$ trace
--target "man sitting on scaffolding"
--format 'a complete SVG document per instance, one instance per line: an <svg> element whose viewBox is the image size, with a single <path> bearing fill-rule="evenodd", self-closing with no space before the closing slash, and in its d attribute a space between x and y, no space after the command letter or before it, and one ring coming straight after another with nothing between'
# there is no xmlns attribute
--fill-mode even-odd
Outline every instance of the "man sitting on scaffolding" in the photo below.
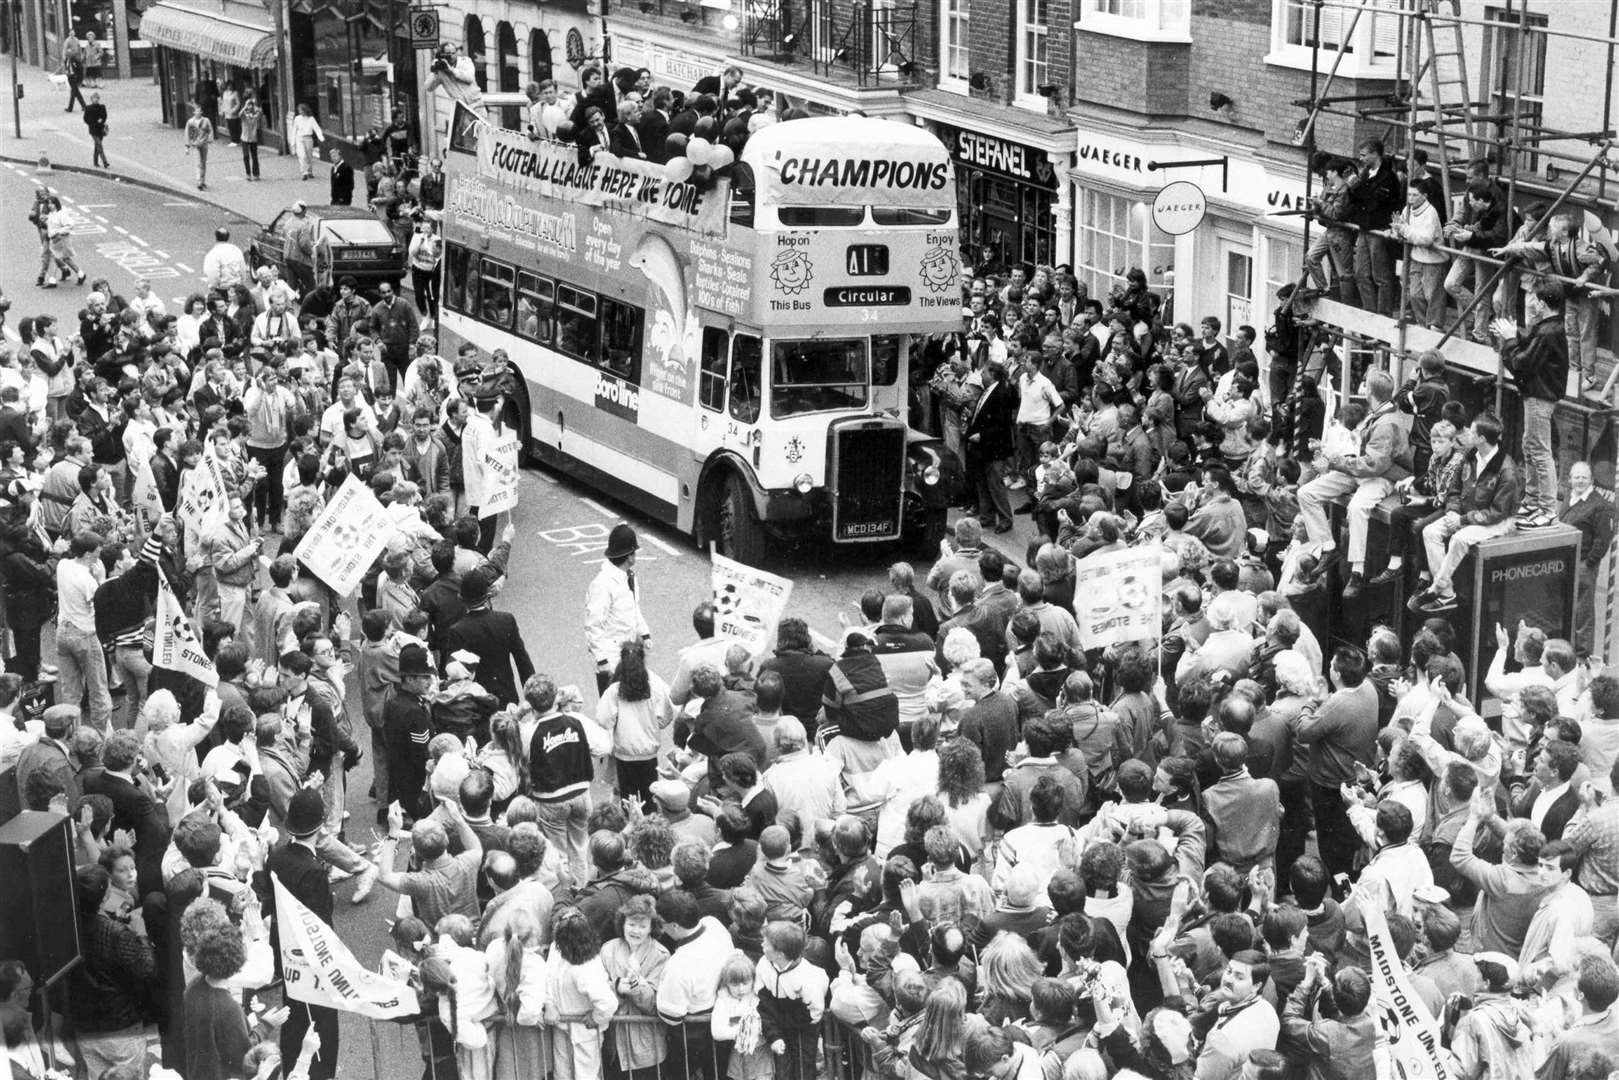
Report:
<svg viewBox="0 0 1619 1080"><path fill-rule="evenodd" d="M1338 557L1337 546L1326 512L1327 505L1348 496L1347 518L1349 575L1342 594L1347 598L1357 597L1364 586L1368 526L1373 509L1393 492L1395 483L1411 474L1412 454L1410 439L1412 417L1397 410L1394 401L1395 384L1388 372L1378 369L1367 374L1366 390L1370 411L1360 428L1360 452L1355 455L1328 455L1328 470L1301 487L1298 493L1299 513L1305 524L1309 542L1320 545L1321 559L1313 578L1319 579Z"/></svg>

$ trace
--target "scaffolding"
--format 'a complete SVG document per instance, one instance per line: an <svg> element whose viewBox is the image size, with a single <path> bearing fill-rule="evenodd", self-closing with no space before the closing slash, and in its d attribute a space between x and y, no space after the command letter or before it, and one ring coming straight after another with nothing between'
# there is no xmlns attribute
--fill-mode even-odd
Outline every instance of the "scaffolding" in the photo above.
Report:
<svg viewBox="0 0 1619 1080"><path fill-rule="evenodd" d="M1300 127L1309 170L1306 177L1306 204L1313 205L1318 120L1321 114L1381 122L1401 134L1408 176L1413 175L1418 138L1428 136L1447 202L1457 170L1475 157L1493 155L1505 165L1505 188L1509 217L1519 198L1524 150L1578 168L1534 224L1539 230L1595 175L1598 189L1581 200L1615 208L1609 193L1609 173L1619 174L1619 161L1609 156L1616 135L1611 126L1615 51L1619 44L1619 0L1609 0L1609 33L1603 37L1531 24L1530 0L1504 0L1504 8L1488 20L1464 16L1460 0L1309 0L1313 28L1310 96L1295 103L1310 110ZM1602 127L1592 131L1564 131L1547 127L1524 109L1524 62L1535 35L1576 39L1606 45L1607 57ZM1338 41L1350 42L1363 15L1400 18L1399 50L1392 91L1338 96L1331 93L1347 50L1337 47L1322 83L1322 16L1325 9L1346 13L1349 20ZM1507 36L1503 55L1508 57L1516 83L1504 109L1487 100L1476 100L1463 46L1463 27L1476 27ZM1453 258L1467 258L1492 269L1488 279L1475 285L1473 301L1434 342L1428 334L1419 335L1421 348L1444 349L1482 301L1487 303L1504 275L1519 265L1481 252L1440 244L1433 248ZM1411 273L1402 273L1398 306L1387 341L1356 331L1349 337L1384 344L1395 376L1413 352L1408 314ZM1619 297L1619 289L1576 282L1572 277L1541 272L1599 297ZM1546 143L1583 143L1592 149L1579 155ZM1305 213L1304 248L1309 251L1315 216ZM1499 409L1503 383L1496 365L1496 404ZM1401 262L1410 267L1411 244L1403 244ZM1331 323L1332 305L1329 301L1320 321ZM1346 319L1365 329L1368 319ZM1307 275L1300 274L1299 289L1307 284Z"/></svg>

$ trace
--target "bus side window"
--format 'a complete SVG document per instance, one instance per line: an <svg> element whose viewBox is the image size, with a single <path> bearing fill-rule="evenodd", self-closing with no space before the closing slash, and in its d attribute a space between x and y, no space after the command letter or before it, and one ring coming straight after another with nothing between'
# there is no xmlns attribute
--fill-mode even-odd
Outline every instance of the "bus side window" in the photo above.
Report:
<svg viewBox="0 0 1619 1080"><path fill-rule="evenodd" d="M552 282L530 273L519 272L517 280L518 293L517 306L517 333L530 341L550 343L554 316L554 295Z"/></svg>
<svg viewBox="0 0 1619 1080"><path fill-rule="evenodd" d="M699 402L703 408L716 412L721 411L724 404L726 385L726 373L729 339L728 334L721 328L707 327L703 330L699 388Z"/></svg>
<svg viewBox="0 0 1619 1080"><path fill-rule="evenodd" d="M758 421L762 403L761 368L761 343L758 337L746 334L738 334L735 339L732 352L730 386L730 415L734 419L747 425Z"/></svg>
<svg viewBox="0 0 1619 1080"><path fill-rule="evenodd" d="M900 368L901 352L901 337L897 335L874 335L872 339L872 362L871 381L874 386L890 386L895 383Z"/></svg>
<svg viewBox="0 0 1619 1080"><path fill-rule="evenodd" d="M482 259L482 307L480 313L484 321L507 330L512 328L514 302L513 293L516 270L510 266L486 258Z"/></svg>
<svg viewBox="0 0 1619 1080"><path fill-rule="evenodd" d="M754 227L755 209L755 184L751 169L745 164L738 162L733 166L731 180L729 218L731 224L750 228Z"/></svg>
<svg viewBox="0 0 1619 1080"><path fill-rule="evenodd" d="M446 291L445 304L453 310L465 311L465 299L468 273L471 262L470 252L458 245L446 245L445 253L446 267Z"/></svg>
<svg viewBox="0 0 1619 1080"><path fill-rule="evenodd" d="M601 301L599 366L629 383L638 386L640 382L641 346L644 323L644 310L638 307L605 297Z"/></svg>
<svg viewBox="0 0 1619 1080"><path fill-rule="evenodd" d="M563 353L592 364L596 363L597 333L597 299L595 295L567 285L558 284L556 291L557 308L556 327L556 348Z"/></svg>

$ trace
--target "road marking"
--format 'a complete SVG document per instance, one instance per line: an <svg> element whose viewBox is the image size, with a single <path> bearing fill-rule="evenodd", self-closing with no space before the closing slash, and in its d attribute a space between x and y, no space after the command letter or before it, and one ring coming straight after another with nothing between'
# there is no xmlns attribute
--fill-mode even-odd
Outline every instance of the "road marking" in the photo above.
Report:
<svg viewBox="0 0 1619 1080"><path fill-rule="evenodd" d="M131 233L128 237L134 242L143 246L148 246L147 242Z"/></svg>
<svg viewBox="0 0 1619 1080"><path fill-rule="evenodd" d="M608 525L596 521L586 525L557 527L540 531L536 534L543 540L573 557L590 562L603 562L603 552L611 530ZM637 563L658 561L656 556L637 555Z"/></svg>
<svg viewBox="0 0 1619 1080"><path fill-rule="evenodd" d="M153 254L160 258L166 260L170 258L169 254L165 252L153 249Z"/></svg>
<svg viewBox="0 0 1619 1080"><path fill-rule="evenodd" d="M641 533L641 538L673 557L679 557L680 553L673 545L653 534L649 529Z"/></svg>
<svg viewBox="0 0 1619 1080"><path fill-rule="evenodd" d="M94 209L99 209L116 208L116 204L82 204L81 202L80 207L87 210Z"/></svg>
<svg viewBox="0 0 1619 1080"><path fill-rule="evenodd" d="M125 236L129 235L128 231L121 226L115 225L114 224L113 229L119 233Z"/></svg>
<svg viewBox="0 0 1619 1080"><path fill-rule="evenodd" d="M165 265L165 261L155 258L149 250L138 246L127 240L113 240L97 245L97 252L134 277L149 279L180 278L180 272L172 266Z"/></svg>
<svg viewBox="0 0 1619 1080"><path fill-rule="evenodd" d="M104 225L109 224L109 219L106 218L100 215L93 215L98 222Z"/></svg>
<svg viewBox="0 0 1619 1080"><path fill-rule="evenodd" d="M193 201L169 201L162 204L166 207L194 207L200 205Z"/></svg>
<svg viewBox="0 0 1619 1080"><path fill-rule="evenodd" d="M578 500L583 503L600 514L605 517L614 517L608 510L589 498L581 496Z"/></svg>
<svg viewBox="0 0 1619 1080"><path fill-rule="evenodd" d="M187 273L195 273L194 269L186 264L177 262L174 264Z"/></svg>

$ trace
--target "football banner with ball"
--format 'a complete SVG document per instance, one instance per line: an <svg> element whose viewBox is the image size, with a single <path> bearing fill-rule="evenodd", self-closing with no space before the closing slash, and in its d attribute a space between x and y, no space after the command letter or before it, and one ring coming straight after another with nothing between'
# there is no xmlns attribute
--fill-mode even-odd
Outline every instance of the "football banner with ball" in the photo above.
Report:
<svg viewBox="0 0 1619 1080"><path fill-rule="evenodd" d="M1078 561L1075 574L1074 607L1082 647L1086 649L1101 648L1124 642L1155 640L1160 636L1161 571L1158 549L1153 546L1090 554Z"/></svg>
<svg viewBox="0 0 1619 1080"><path fill-rule="evenodd" d="M744 564L714 552L710 556L717 636L732 639L746 646L756 657L765 653L773 641L776 628L789 600L793 583L788 579Z"/></svg>
<svg viewBox="0 0 1619 1080"><path fill-rule="evenodd" d="M336 492L295 549L294 555L340 596L351 596L359 586L367 570L395 533L386 509L363 482L351 474Z"/></svg>

